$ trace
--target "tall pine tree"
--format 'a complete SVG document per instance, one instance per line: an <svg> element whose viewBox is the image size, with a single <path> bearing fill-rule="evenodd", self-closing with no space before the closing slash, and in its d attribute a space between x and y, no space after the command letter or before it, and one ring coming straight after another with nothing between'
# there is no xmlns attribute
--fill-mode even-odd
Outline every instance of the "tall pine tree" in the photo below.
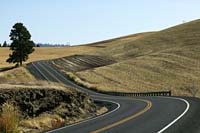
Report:
<svg viewBox="0 0 200 133"><path fill-rule="evenodd" d="M16 23L11 30L10 36L9 37L12 42L10 46L10 50L12 50L12 54L10 54L8 59L6 61L10 63L16 63L21 66L23 61L26 61L28 59L28 55L32 53L34 50L34 48L33 48L35 45L33 41L31 39L31 35L24 25L21 23Z"/></svg>

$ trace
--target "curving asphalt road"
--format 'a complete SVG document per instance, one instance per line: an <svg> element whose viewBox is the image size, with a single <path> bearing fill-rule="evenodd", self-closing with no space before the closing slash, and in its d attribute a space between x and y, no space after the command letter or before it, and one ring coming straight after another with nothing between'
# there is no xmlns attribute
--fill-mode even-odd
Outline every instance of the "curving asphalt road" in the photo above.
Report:
<svg viewBox="0 0 200 133"><path fill-rule="evenodd" d="M200 105L200 100L196 98L184 97L129 97L111 96L98 93L87 89L78 85L67 79L65 75L55 68L51 66L45 61L38 61L40 62L35 62L28 65L28 70L38 78L45 79L49 81L60 82L71 86L79 89L85 92L90 94L93 100L105 101L113 103L111 111L107 113L97 117L90 119L84 121L79 123L53 130L47 132L49 133L97 133L101 132L110 133L155 133L196 133L200 132L200 107L197 105Z"/></svg>

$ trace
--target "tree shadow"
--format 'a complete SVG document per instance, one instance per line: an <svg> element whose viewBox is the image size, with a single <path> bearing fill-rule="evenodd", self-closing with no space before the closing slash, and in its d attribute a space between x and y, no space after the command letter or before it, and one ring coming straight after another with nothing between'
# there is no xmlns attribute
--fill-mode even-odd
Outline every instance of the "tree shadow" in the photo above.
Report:
<svg viewBox="0 0 200 133"><path fill-rule="evenodd" d="M3 72L14 69L15 68L19 66L16 65L14 66L6 67L0 68L0 72Z"/></svg>

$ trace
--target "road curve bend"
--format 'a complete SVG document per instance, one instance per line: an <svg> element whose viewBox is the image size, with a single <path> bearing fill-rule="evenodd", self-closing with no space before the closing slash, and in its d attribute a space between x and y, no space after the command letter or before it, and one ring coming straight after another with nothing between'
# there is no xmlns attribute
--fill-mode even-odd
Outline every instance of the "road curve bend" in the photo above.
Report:
<svg viewBox="0 0 200 133"><path fill-rule="evenodd" d="M186 97L130 97L112 96L98 93L87 89L76 84L68 79L67 79L66 75L61 72L52 66L46 61L40 61L31 63L27 66L28 70L38 78L43 79L50 81L59 82L74 87L83 91L91 95L92 100L104 101L108 102L113 103L113 108L111 111L99 116L74 124L56 129L46 132L51 133L98 133L102 132L111 133L174 133L196 133L200 132L200 108L198 104L200 105L200 100L196 98Z"/></svg>

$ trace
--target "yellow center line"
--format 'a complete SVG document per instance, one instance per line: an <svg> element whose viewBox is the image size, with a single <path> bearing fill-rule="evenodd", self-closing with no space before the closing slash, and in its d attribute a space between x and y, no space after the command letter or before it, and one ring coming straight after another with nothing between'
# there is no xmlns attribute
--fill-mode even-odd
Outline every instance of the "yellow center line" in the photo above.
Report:
<svg viewBox="0 0 200 133"><path fill-rule="evenodd" d="M125 118L121 120L109 125L94 131L90 132L91 133L98 133L106 130L121 124L126 122L139 116L148 111L152 106L152 102L148 100L140 99L136 99L134 100L142 101L147 103L146 107L142 110L135 114ZM42 68L46 70L46 72L47 72L59 82L62 83L58 78L51 73L42 65L41 66Z"/></svg>
<svg viewBox="0 0 200 133"><path fill-rule="evenodd" d="M91 133L98 133L106 130L121 124L126 122L137 117L141 115L147 111L152 107L152 102L147 100L139 99L134 99L137 100L142 101L147 103L146 107L142 110L135 114L121 120L109 125L94 131L90 132Z"/></svg>

